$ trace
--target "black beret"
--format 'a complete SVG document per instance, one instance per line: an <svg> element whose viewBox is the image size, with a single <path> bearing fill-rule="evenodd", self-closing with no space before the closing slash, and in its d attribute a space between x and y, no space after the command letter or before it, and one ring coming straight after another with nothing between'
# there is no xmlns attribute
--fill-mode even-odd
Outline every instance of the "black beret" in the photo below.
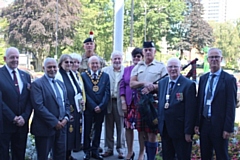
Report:
<svg viewBox="0 0 240 160"><path fill-rule="evenodd" d="M94 39L92 38L88 38L86 39L85 39L83 43L92 42L94 42Z"/></svg>
<svg viewBox="0 0 240 160"><path fill-rule="evenodd" d="M144 42L143 44L143 48L155 48L155 46L153 42L151 41L149 42Z"/></svg>

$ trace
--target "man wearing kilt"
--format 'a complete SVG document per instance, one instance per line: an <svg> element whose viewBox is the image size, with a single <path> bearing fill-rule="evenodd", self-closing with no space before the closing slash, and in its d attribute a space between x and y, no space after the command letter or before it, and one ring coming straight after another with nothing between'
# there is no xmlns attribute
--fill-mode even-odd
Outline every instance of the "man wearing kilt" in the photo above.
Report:
<svg viewBox="0 0 240 160"><path fill-rule="evenodd" d="M148 159L149 160L154 160L155 158L156 151L158 146L157 140L157 136L156 136L158 132L157 126L156 124L153 128L152 126L150 127L145 117L152 117L152 115L147 115L143 112L149 112L150 108L149 110L145 110L142 112L141 113L140 108L145 109L145 105L149 107L149 103L145 103L150 99L148 98L144 99L147 100L145 101L144 102L142 97L146 97L150 91L154 90L158 88L158 85L153 83L165 75L166 75L167 71L165 65L162 63L155 60L154 58L156 51L155 47L153 42L144 42L143 45L143 49L144 61L139 62L134 68L131 73L130 86L132 88L140 90L139 95L140 99L139 100L139 111L137 117L137 122L136 127L139 133L139 138L144 139L144 144L139 144L145 146ZM154 109L157 109L157 104L150 104L151 105L150 106L154 106Z"/></svg>

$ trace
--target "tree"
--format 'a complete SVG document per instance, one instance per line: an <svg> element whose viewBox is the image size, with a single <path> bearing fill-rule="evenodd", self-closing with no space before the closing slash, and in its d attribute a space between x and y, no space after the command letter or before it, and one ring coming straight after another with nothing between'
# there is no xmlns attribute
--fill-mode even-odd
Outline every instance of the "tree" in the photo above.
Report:
<svg viewBox="0 0 240 160"><path fill-rule="evenodd" d="M82 7L82 11L79 16L81 17L81 21L78 22L77 33L74 38L74 44L71 48L70 46L70 51L75 52L83 53L84 51L82 47L83 46L83 42L88 36L89 38L89 32L93 30L94 36L94 38L97 46L96 49L96 53L102 57L106 59L109 59L111 53L113 48L113 25L114 19L113 21L114 16L113 11L113 2L108 0L96 0L92 1L86 0L81 0Z"/></svg>
<svg viewBox="0 0 240 160"><path fill-rule="evenodd" d="M134 46L142 46L145 35L147 40L153 40L156 44L158 50L160 47L159 43L162 39L162 37L166 37L168 42L173 45L177 42L177 36L175 36L176 28L177 24L184 20L183 14L185 10L186 6L184 2L180 0L171 1L165 0L154 0L156 1L148 0L144 1L140 0L134 0L135 4L134 9ZM131 14L126 14L124 30L126 31L124 35L124 42L125 46L129 46L130 40L129 42L130 24L130 15ZM126 12L130 13L130 2L129 0L125 2L129 5L126 5ZM146 35L145 34L146 30Z"/></svg>
<svg viewBox="0 0 240 160"><path fill-rule="evenodd" d="M6 31L8 24L6 19L4 18L0 18L0 65L3 65L4 63L4 57L3 59L5 52L6 47L7 49L7 45L4 40L4 35L6 32Z"/></svg>
<svg viewBox="0 0 240 160"><path fill-rule="evenodd" d="M197 0L187 0L188 8L185 18L184 22L180 24L179 34L181 37L181 42L176 46L186 50L190 50L192 48L196 48L199 52L200 53L201 49L206 46L211 46L214 41L213 33L212 29L209 24L205 21L204 21L202 17L203 13L203 7L201 3Z"/></svg>
<svg viewBox="0 0 240 160"><path fill-rule="evenodd" d="M6 17L9 23L8 33L7 37L5 37L9 44L13 46L17 47L21 50L24 48L28 52L33 53L36 60L36 64L37 70L41 70L42 60L47 56L54 56L55 48L58 47L57 55L60 55L63 50L69 45L73 45L73 39L75 31L74 27L76 23L79 19L78 15L80 12L80 4L78 0L59 0L58 3L54 0L25 0L23 1L16 1L10 6L4 9L2 13L2 17ZM56 35L57 37L57 43L56 40ZM58 28L58 30L55 29Z"/></svg>
<svg viewBox="0 0 240 160"><path fill-rule="evenodd" d="M215 41L214 46L221 49L222 50L224 59L226 63L226 67L231 68L240 69L239 66L240 48L240 39L239 35L238 26L230 22L220 23L216 23L212 22L211 25L213 28L213 34L215 38Z"/></svg>

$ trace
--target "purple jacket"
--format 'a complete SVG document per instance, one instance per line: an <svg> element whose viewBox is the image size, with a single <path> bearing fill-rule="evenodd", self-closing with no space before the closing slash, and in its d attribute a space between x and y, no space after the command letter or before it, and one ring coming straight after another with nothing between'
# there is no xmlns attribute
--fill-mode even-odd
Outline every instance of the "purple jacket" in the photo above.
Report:
<svg viewBox="0 0 240 160"><path fill-rule="evenodd" d="M124 73L122 78L120 82L120 96L125 96L127 106L128 105L130 105L132 101L133 96L133 94L135 98L134 97L134 102L137 102L135 101L136 99L135 91L136 93L136 91L131 89L129 85L131 76L131 72L134 67L134 65L127 67L124 69Z"/></svg>

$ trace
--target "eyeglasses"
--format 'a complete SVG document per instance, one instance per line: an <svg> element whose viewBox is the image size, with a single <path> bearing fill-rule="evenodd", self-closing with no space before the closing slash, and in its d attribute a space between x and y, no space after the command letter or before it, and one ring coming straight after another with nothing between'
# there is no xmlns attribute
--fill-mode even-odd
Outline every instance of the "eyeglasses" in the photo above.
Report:
<svg viewBox="0 0 240 160"><path fill-rule="evenodd" d="M209 59L219 59L221 57L219 56L208 56Z"/></svg>
<svg viewBox="0 0 240 160"><path fill-rule="evenodd" d="M179 66L166 66L170 69L175 69L179 68Z"/></svg>
<svg viewBox="0 0 240 160"><path fill-rule="evenodd" d="M141 56L140 55L136 55L132 57L134 58L138 57L136 58L141 58Z"/></svg>
<svg viewBox="0 0 240 160"><path fill-rule="evenodd" d="M77 61L72 62L75 63L79 64L81 62Z"/></svg>
<svg viewBox="0 0 240 160"><path fill-rule="evenodd" d="M151 52L153 50L151 48L147 49L146 47L144 50L146 53L147 51Z"/></svg>
<svg viewBox="0 0 240 160"><path fill-rule="evenodd" d="M64 61L65 64L69 64L67 63L73 64L73 62L71 61Z"/></svg>

